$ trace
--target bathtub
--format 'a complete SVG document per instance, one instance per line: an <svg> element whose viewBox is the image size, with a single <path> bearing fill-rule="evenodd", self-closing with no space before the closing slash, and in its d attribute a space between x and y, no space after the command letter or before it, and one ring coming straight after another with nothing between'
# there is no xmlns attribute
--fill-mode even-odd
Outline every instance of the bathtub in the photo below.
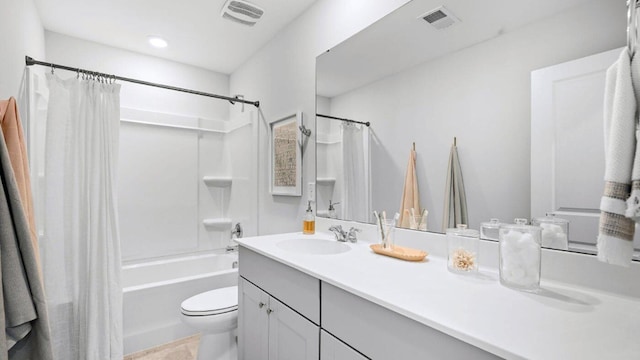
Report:
<svg viewBox="0 0 640 360"><path fill-rule="evenodd" d="M237 252L228 254L212 254L194 255L162 260L157 260L140 263L127 264L122 267L123 295L123 311L124 355L153 347L195 334L193 330L181 323L180 303L189 297L202 292L222 287L237 285L238 279L237 269L232 266L237 259Z"/></svg>

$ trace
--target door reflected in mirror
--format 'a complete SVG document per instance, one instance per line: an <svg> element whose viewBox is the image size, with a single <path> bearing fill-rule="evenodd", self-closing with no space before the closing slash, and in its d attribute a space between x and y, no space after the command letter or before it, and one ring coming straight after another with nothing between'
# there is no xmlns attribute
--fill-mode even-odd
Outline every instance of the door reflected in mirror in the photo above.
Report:
<svg viewBox="0 0 640 360"><path fill-rule="evenodd" d="M539 218L549 214L568 221L568 241L547 242L548 246L593 253L597 234L598 209L603 187L603 162L602 117L605 71L614 60L603 59L619 53L626 42L626 5L624 1L584 0L521 2L494 0L475 2L414 0L317 58L317 113L370 123L363 136L361 157L352 156L359 143L351 140L345 148L344 121L317 117L317 207L319 216L328 216L330 200L337 218L373 223L372 210L400 212L409 154L414 142L416 150L416 171L421 211L428 210L427 229L442 233L450 149L455 136L466 198L469 228L480 230L480 224L495 218L504 223L513 223L514 218ZM420 17L441 4L460 21L442 29L435 28ZM349 198L351 191L366 191L357 198ZM355 200L359 210L350 213Z"/></svg>

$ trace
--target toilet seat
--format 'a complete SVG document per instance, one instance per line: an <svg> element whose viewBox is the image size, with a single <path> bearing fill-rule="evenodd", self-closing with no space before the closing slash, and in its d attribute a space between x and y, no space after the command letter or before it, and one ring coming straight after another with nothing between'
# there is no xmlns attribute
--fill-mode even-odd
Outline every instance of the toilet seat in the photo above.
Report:
<svg viewBox="0 0 640 360"><path fill-rule="evenodd" d="M232 286L230 287L220 288L202 293L191 297L182 302L181 307L182 314L189 316L204 316L217 315L237 311L238 307L238 286Z"/></svg>

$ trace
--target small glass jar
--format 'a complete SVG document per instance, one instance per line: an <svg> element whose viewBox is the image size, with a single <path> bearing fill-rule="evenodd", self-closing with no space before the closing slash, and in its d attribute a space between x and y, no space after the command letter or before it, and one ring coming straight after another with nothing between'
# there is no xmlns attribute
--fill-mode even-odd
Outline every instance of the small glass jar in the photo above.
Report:
<svg viewBox="0 0 640 360"><path fill-rule="evenodd" d="M452 228L446 230L447 243L448 247L448 268L451 272L458 273L474 273L478 271L479 236L478 230L467 229L467 225L462 224L458 224L456 229Z"/></svg>
<svg viewBox="0 0 640 360"><path fill-rule="evenodd" d="M376 227L381 231L377 231L379 235L379 244L386 250L393 251L395 243L395 238L396 220L385 220L381 226L379 219Z"/></svg>
<svg viewBox="0 0 640 360"><path fill-rule="evenodd" d="M535 218L532 221L532 225L539 226L542 228L541 239L542 237L542 247L555 249L568 250L569 221L568 220L556 217L554 213L547 213L545 217Z"/></svg>
<svg viewBox="0 0 640 360"><path fill-rule="evenodd" d="M499 241L499 229L501 224L498 218L493 218L488 222L482 222L480 229L480 237L483 239Z"/></svg>
<svg viewBox="0 0 640 360"><path fill-rule="evenodd" d="M538 289L540 282L541 260L541 227L527 225L527 219L515 219L515 224L504 224L500 227L499 234L499 271L501 284L508 287L529 291L534 291Z"/></svg>

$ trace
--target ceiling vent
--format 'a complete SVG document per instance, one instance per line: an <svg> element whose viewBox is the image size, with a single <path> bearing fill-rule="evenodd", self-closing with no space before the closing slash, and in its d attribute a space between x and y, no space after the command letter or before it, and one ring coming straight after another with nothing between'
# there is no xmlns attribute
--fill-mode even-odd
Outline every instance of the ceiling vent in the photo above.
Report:
<svg viewBox="0 0 640 360"><path fill-rule="evenodd" d="M434 27L439 30L449 27L454 24L461 22L453 13L443 6L441 6L422 15L419 17Z"/></svg>
<svg viewBox="0 0 640 360"><path fill-rule="evenodd" d="M240 0L227 0L224 5L221 12L221 16L226 19L248 26L254 26L263 15L264 14L264 10L257 6L246 1Z"/></svg>

